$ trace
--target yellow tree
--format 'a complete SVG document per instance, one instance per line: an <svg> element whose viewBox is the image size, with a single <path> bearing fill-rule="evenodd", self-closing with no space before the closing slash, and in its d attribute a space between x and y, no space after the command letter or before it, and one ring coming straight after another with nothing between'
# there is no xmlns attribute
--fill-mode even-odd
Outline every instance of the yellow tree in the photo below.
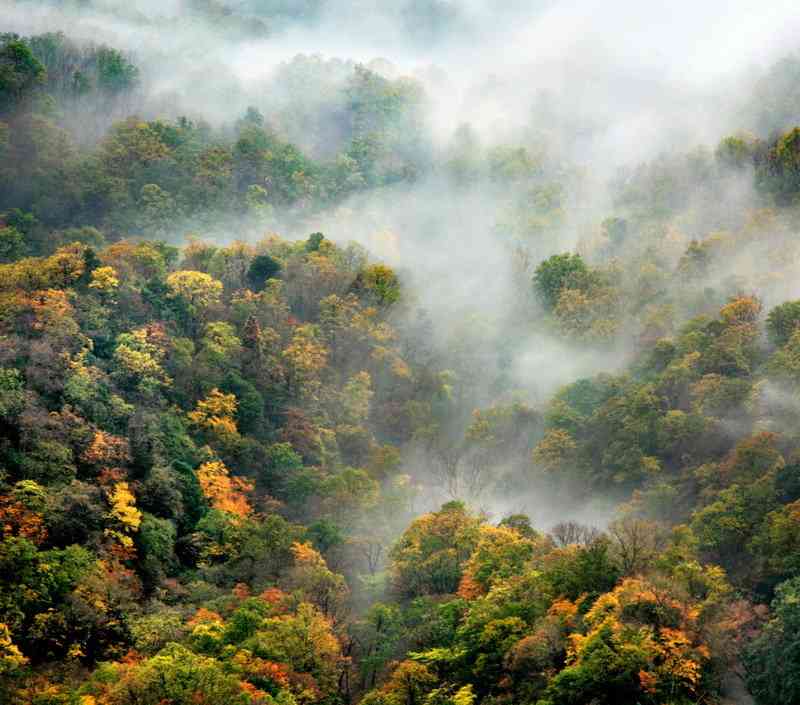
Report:
<svg viewBox="0 0 800 705"><path fill-rule="evenodd" d="M11 633L7 624L0 622L0 677L7 676L20 669L27 663L28 659L24 656L16 645L12 642ZM2 694L2 690L0 690L0 695Z"/></svg>
<svg viewBox="0 0 800 705"><path fill-rule="evenodd" d="M552 680L542 703L588 702L603 693L613 692L616 701L662 703L705 701L710 695L704 671L710 667L710 650L703 637L699 620L700 610L698 604L680 599L673 591L641 578L626 578L613 590L599 597L584 618L585 632L570 634L567 652L567 667Z"/></svg>
<svg viewBox="0 0 800 705"><path fill-rule="evenodd" d="M110 509L107 515L114 527L105 529L105 535L117 540L121 549L121 557L128 558L132 557L134 550L132 534L137 532L141 524L142 514L135 506L136 499L127 482L122 481L116 483L109 493L108 498Z"/></svg>
<svg viewBox="0 0 800 705"><path fill-rule="evenodd" d="M104 266L92 270L91 281L88 287L107 295L111 295L118 289L120 282L117 272L112 266Z"/></svg>
<svg viewBox="0 0 800 705"><path fill-rule="evenodd" d="M113 356L116 367L114 375L128 384L135 386L138 391L146 395L152 394L161 387L170 385L172 381L166 373L161 364L166 354L161 338L153 325L121 334L117 338L117 344Z"/></svg>
<svg viewBox="0 0 800 705"><path fill-rule="evenodd" d="M307 600L319 608L325 616L334 619L342 608L348 591L344 578L330 570L321 554L313 548L310 543L294 542L291 548L294 560L294 567L288 577L290 587L301 591Z"/></svg>
<svg viewBox="0 0 800 705"><path fill-rule="evenodd" d="M318 341L315 326L305 325L297 328L291 342L282 353L287 369L287 384L289 393L307 399L315 398L321 383L319 378L322 370L327 365L328 349Z"/></svg>
<svg viewBox="0 0 800 705"><path fill-rule="evenodd" d="M351 377L342 390L341 399L342 421L347 424L356 425L362 424L366 420L369 413L370 401L373 395L371 378L368 372L362 371Z"/></svg>
<svg viewBox="0 0 800 705"><path fill-rule="evenodd" d="M223 393L218 388L213 388L206 398L198 401L195 410L188 413L188 417L192 424L201 430L212 439L218 441L221 445L228 447L236 443L240 439L235 417L238 405L236 395Z"/></svg>
<svg viewBox="0 0 800 705"><path fill-rule="evenodd" d="M203 493L213 508L233 515L242 518L250 514L252 510L246 494L254 489L252 483L242 478L230 476L228 468L219 460L203 462L197 469L196 474Z"/></svg>
<svg viewBox="0 0 800 705"><path fill-rule="evenodd" d="M208 310L220 302L224 284L206 273L196 271L180 270L169 275L166 281L169 292L169 298L182 305L184 322L194 338L198 335L200 326L206 319Z"/></svg>
<svg viewBox="0 0 800 705"><path fill-rule="evenodd" d="M479 530L479 537L476 547L463 567L463 573L459 587L459 595L469 598L486 593L497 582L523 573L526 565L532 558L538 544L533 540L523 536L515 529L503 526L482 525Z"/></svg>
<svg viewBox="0 0 800 705"><path fill-rule="evenodd" d="M543 438L534 448L532 456L535 463L548 471L554 472L563 468L573 460L577 449L577 444L568 431L556 428L548 430Z"/></svg>

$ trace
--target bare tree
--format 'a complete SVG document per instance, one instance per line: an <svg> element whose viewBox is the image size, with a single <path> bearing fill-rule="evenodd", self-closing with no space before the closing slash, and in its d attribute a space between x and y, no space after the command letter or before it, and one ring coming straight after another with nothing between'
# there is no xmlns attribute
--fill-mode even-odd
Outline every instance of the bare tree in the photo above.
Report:
<svg viewBox="0 0 800 705"><path fill-rule="evenodd" d="M580 545L584 546L592 544L603 533L596 527L582 524L578 522L570 520L570 521L561 522L552 527L550 534L557 546L562 547L573 545Z"/></svg>
<svg viewBox="0 0 800 705"><path fill-rule="evenodd" d="M624 575L633 575L645 572L657 555L663 549L665 542L665 534L663 528L656 523L633 517L625 517L611 523L607 529L612 539L612 551L620 566Z"/></svg>

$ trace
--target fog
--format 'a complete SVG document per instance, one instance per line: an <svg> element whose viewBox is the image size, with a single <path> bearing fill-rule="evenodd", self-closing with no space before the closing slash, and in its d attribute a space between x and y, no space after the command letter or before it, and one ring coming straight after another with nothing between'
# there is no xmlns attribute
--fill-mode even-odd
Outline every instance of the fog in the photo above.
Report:
<svg viewBox="0 0 800 705"><path fill-rule="evenodd" d="M712 141L732 128L749 128L737 123L736 104L751 78L777 57L789 52L800 25L794 3L782 0L765 4L749 1L693 3L682 0L662 9L635 2L515 2L407 0L379 3L336 0L300 3L256 2L208 3L176 1L123 3L110 0L89 3L1 2L4 29L24 34L61 30L82 41L101 41L131 52L142 69L150 112L188 112L215 121L232 120L253 104L268 114L278 99L269 80L279 66L299 53L366 63L379 58L390 62L395 73L416 76L429 88L431 129L443 140L465 121L493 138L529 127L533 101L545 98L560 124L553 126L557 145L577 161L614 165L635 161L679 145ZM217 8L215 16L196 11L197 6Z"/></svg>
<svg viewBox="0 0 800 705"><path fill-rule="evenodd" d="M297 54L329 61L329 84L307 89L341 90L355 63L365 63L389 77L411 76L425 88L423 121L433 154L445 154L459 126L469 124L483 147L519 143L541 157L543 180L557 174L566 185L562 206L565 216L524 243L496 226L525 189L480 181L471 188L458 188L436 173L411 183L366 191L327 211L275 221L274 227L294 238L319 230L336 242L357 241L398 269L415 306L429 312L439 352L445 357L463 343L473 358L472 398L483 405L494 402L499 340L507 360L508 387L540 405L561 385L596 372L623 370L635 348L624 334L601 351L568 343L538 324L524 325L530 277L537 263L551 254L583 248L592 259L591 236L603 219L615 213L609 184L623 166L631 168L664 152L686 153L703 144L712 149L726 133L757 128L745 107L752 88L773 61L795 48L800 19L795 2L734 0L700 3L681 0L662 6L638 2L561 1L515 2L411 0L381 2L334 0L302 3L302 15L288 2L195 3L178 1L57 3L0 1L3 29L27 35L56 30L85 42L103 42L127 51L142 71L140 112L144 117L187 114L219 126L230 125L253 105L273 124L277 113L303 96L313 112L315 95L304 95L305 85L292 83L286 67ZM696 207L711 225L719 225L729 208L745 209L753 197L743 179L730 181L713 209L704 201ZM322 124L320 136L276 121L309 152L323 153L336 138L336 126ZM733 274L749 278L757 247L733 255L711 277L718 288ZM702 239L709 230L701 217L687 226L668 254L675 264L691 237ZM532 497L509 504L504 500L488 501L490 511L531 509ZM224 225L208 235L229 240L257 233L226 232ZM769 296L776 301L796 288L788 279ZM606 511L594 507L583 515L601 521ZM177 225L172 239L179 240L186 230Z"/></svg>

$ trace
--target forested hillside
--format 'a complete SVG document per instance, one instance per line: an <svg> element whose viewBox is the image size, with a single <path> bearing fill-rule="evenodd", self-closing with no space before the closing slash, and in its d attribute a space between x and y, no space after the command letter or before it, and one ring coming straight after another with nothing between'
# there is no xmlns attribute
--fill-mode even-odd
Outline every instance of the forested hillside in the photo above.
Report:
<svg viewBox="0 0 800 705"><path fill-rule="evenodd" d="M27 705L581 705L800 705L800 53L775 55L760 73L739 73L725 101L710 93L712 142L663 129L663 141L619 155L612 108L579 109L570 96L543 90L508 124L494 120L492 104L514 114L521 89L503 74L480 79L462 104L476 108L451 115L457 82L443 68L298 52L261 66L253 57L275 44L365 19L335 2L189 2L157 8L96 1L60 3L10 1L0 40L0 703ZM485 35L500 36L529 11L510 2L489 31L479 5L432 1L392 3L361 27L401 33L407 52L453 52ZM191 35L205 47L243 45L247 51L204 82L184 53Z"/></svg>

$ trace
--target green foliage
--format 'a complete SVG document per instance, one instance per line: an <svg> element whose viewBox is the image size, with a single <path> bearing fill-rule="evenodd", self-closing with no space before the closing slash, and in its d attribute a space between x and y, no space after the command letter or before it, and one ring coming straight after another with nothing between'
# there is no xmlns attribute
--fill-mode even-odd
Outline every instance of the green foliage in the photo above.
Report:
<svg viewBox="0 0 800 705"><path fill-rule="evenodd" d="M169 643L178 641L183 635L184 629L183 619L178 611L163 609L157 612L139 616L131 619L130 628L133 644L138 651L147 656L152 656L166 647Z"/></svg>
<svg viewBox="0 0 800 705"><path fill-rule="evenodd" d="M10 226L0 228L0 262L5 263L14 261L19 259L24 255L26 250L24 238L15 228Z"/></svg>
<svg viewBox="0 0 800 705"><path fill-rule="evenodd" d="M573 601L584 595L588 596L588 602L613 588L620 576L619 567L611 557L609 541L601 537L582 547L570 547L550 558L543 571L543 577L550 586L554 594L563 596Z"/></svg>
<svg viewBox="0 0 800 705"><path fill-rule="evenodd" d="M613 179L608 213L586 210L597 175L590 160L574 160L541 107L512 143L497 134L484 146L475 130L463 124L441 152L430 143L425 90L435 96L440 79L390 78L393 68L302 55L277 68L262 111L252 106L231 126L153 117L147 79L119 49L48 35L0 38L0 634L0 701L73 704L420 705L631 703L678 705L719 700L720 682L740 655L760 702L793 702L799 526L800 302L779 302L795 278L799 134L788 121L757 137L739 132L710 148L661 155ZM246 3L244 10L209 0L191 0L192 22L212 19L216 31L259 36L293 17L318 17L321 3ZM444 2L414 2L395 10L426 42L467 17ZM758 121L785 121L795 101L796 65L755 92L767 99ZM464 241L457 253L438 194L442 190L498 246ZM376 260L359 244L340 245L320 233L285 241L274 229L327 228L332 232L366 233L402 270ZM464 255L506 273L507 306L493 310L487 275L464 276ZM513 514L494 526L474 507L540 508L536 516ZM381 212L404 223L399 232L375 232ZM550 254L567 231L581 254ZM455 500L415 518L417 508L446 495ZM605 532L569 520L596 516ZM564 518L546 535L532 528ZM427 247L415 267L416 237ZM187 247L167 245L189 231ZM441 268L442 243L454 256ZM774 307L763 322L761 300Z"/></svg>
<svg viewBox="0 0 800 705"><path fill-rule="evenodd" d="M305 245L305 249L310 252L314 252L319 250L321 245L324 240L324 235L320 232L316 232L309 235Z"/></svg>
<svg viewBox="0 0 800 705"><path fill-rule="evenodd" d="M773 196L778 204L788 204L795 203L800 192L800 128L794 128L778 137L769 150L767 158L759 170L759 186L766 192Z"/></svg>
<svg viewBox="0 0 800 705"><path fill-rule="evenodd" d="M584 282L589 271L579 254L556 254L544 261L537 267L533 280L536 291L543 303L549 309L553 310L558 302L562 290L569 288L579 288Z"/></svg>
<svg viewBox="0 0 800 705"><path fill-rule="evenodd" d="M119 50L101 46L96 55L97 84L99 89L110 94L116 94L130 90L137 80L138 69L127 60Z"/></svg>
<svg viewBox="0 0 800 705"><path fill-rule="evenodd" d="M34 544L23 538L5 537L0 545L0 567L6 575L15 575L14 581L7 582L0 590L0 609L17 642L27 647L41 640L43 648L54 647L47 634L42 635L39 629L33 629L38 615L49 611L62 614L69 609L67 597L81 578L91 570L93 563L91 553L85 548L75 545L62 549L38 550ZM65 649L67 644L62 644L60 648ZM48 654L39 652L43 658Z"/></svg>
<svg viewBox="0 0 800 705"><path fill-rule="evenodd" d="M715 156L718 162L727 168L736 169L743 169L753 165L756 150L758 145L754 139L747 135L735 135L723 138L715 150Z"/></svg>
<svg viewBox="0 0 800 705"><path fill-rule="evenodd" d="M4 368L0 368L0 418L10 419L14 417L22 410L25 398L24 391L24 382L19 370Z"/></svg>
<svg viewBox="0 0 800 705"><path fill-rule="evenodd" d="M401 297L401 287L398 277L392 269L384 265L371 265L359 274L356 286L364 289L373 300L380 306L387 306L397 303Z"/></svg>
<svg viewBox="0 0 800 705"><path fill-rule="evenodd" d="M45 69L33 54L29 46L23 41L13 35L2 35L0 39L0 114L8 113L20 107L22 103L30 94L32 90L43 82L46 74Z"/></svg>
<svg viewBox="0 0 800 705"><path fill-rule="evenodd" d="M282 489L286 488L287 479L303 467L302 457L295 451L289 442L271 444L266 450L263 466L259 470L259 479L269 491L275 493Z"/></svg>
<svg viewBox="0 0 800 705"><path fill-rule="evenodd" d="M195 654L179 644L170 644L154 656L141 662L127 673L117 664L109 664L101 668L86 688L89 694L95 689L109 690L114 702L123 705L157 705L166 701L180 705L188 705L199 702L208 703L223 702L235 705L247 705L252 701L240 688L238 680L235 676L226 673L222 665L213 658Z"/></svg>
<svg viewBox="0 0 800 705"><path fill-rule="evenodd" d="M785 345L800 324L800 301L787 301L773 308L768 314L766 323L768 332L773 343L778 346Z"/></svg>
<svg viewBox="0 0 800 705"><path fill-rule="evenodd" d="M268 255L258 255L252 260L247 273L247 278L253 291L260 291L264 288L266 280L277 277L282 268L280 263L276 260Z"/></svg>
<svg viewBox="0 0 800 705"><path fill-rule="evenodd" d="M781 702L793 702L800 698L800 652L798 648L797 636L800 631L800 579L796 578L778 586L772 608L773 616L762 632L746 649L744 655L744 662L748 687L760 705Z"/></svg>
<svg viewBox="0 0 800 705"><path fill-rule="evenodd" d="M394 586L401 595L412 597L422 595L455 593L461 578L461 565L470 555L478 540L478 529L482 520L468 513L465 506L459 502L450 502L434 513L424 515L413 522L393 548L391 554Z"/></svg>
<svg viewBox="0 0 800 705"><path fill-rule="evenodd" d="M137 534L137 543L142 559L158 565L167 566L174 560L174 546L176 538L176 530L174 525L170 520L161 518L145 513Z"/></svg>

